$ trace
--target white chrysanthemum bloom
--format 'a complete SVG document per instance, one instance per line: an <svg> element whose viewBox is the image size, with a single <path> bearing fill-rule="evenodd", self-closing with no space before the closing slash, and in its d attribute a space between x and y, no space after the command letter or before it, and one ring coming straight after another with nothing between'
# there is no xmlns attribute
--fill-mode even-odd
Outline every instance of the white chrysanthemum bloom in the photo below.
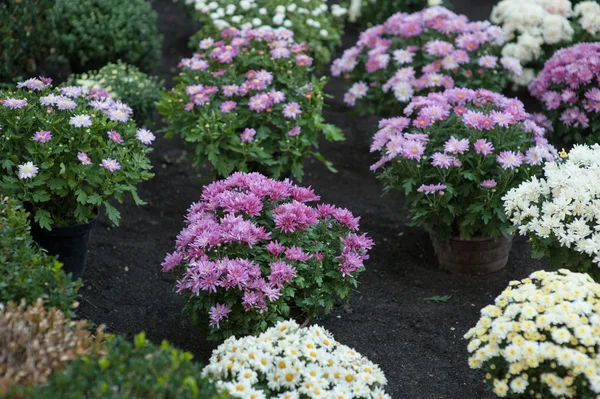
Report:
<svg viewBox="0 0 600 399"><path fill-rule="evenodd" d="M301 395L313 398L367 398L390 399L383 389L388 382L379 367L349 347L337 343L329 332L318 326L301 328L293 320L279 323L258 336L249 336L240 338L230 337L213 352L209 363L203 371L203 375L215 381L219 390L227 389L232 396L242 398L254 397L259 398L267 397L262 387L268 387L270 391L269 398L299 399Z"/></svg>
<svg viewBox="0 0 600 399"><path fill-rule="evenodd" d="M470 367L487 369L486 381L491 384L494 392L500 397L521 395L526 391L530 397L563 398L596 397L600 392L600 360L597 356L597 348L600 343L600 284L595 283L589 275L561 269L557 272L536 271L525 280L511 282L508 288L496 298L495 304L482 309L481 317L476 326L468 331L464 338L469 339L468 350L471 355L469 361Z"/></svg>
<svg viewBox="0 0 600 399"><path fill-rule="evenodd" d="M543 178L534 178L509 191L503 199L506 215L523 235L531 235L537 239L550 239L558 245L591 257L598 257L600 253L600 235L597 230L600 223L600 145L596 144L592 146L577 145L573 148L566 159L546 164Z"/></svg>
<svg viewBox="0 0 600 399"><path fill-rule="evenodd" d="M32 162L30 161L25 163L18 166L18 178L22 180L24 179L33 178L38 174L38 167Z"/></svg>

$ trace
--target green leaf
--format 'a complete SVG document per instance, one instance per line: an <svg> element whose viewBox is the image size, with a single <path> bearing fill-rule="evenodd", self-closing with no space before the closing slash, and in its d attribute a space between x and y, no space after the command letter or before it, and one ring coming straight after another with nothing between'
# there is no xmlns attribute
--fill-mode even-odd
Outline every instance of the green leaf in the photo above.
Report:
<svg viewBox="0 0 600 399"><path fill-rule="evenodd" d="M423 299L426 301L431 301L437 303L445 303L449 301L452 296L453 295L448 295L444 296L435 296L428 298Z"/></svg>
<svg viewBox="0 0 600 399"><path fill-rule="evenodd" d="M326 160L322 154L313 152L312 155L318 160L324 164L330 172L335 173L337 173L337 170L330 161Z"/></svg>
<svg viewBox="0 0 600 399"><path fill-rule="evenodd" d="M50 200L50 197L47 191L42 189L39 189L34 191L32 195L32 199L36 202L45 202Z"/></svg>
<svg viewBox="0 0 600 399"><path fill-rule="evenodd" d="M106 212L107 216L112 223L117 226L119 226L120 214L120 212L113 206L107 202L105 202L104 205Z"/></svg>
<svg viewBox="0 0 600 399"><path fill-rule="evenodd" d="M323 124L322 129L326 139L329 141L343 141L346 139L341 129L334 125L330 124Z"/></svg>
<svg viewBox="0 0 600 399"><path fill-rule="evenodd" d="M34 220L40 227L44 229L51 230L53 221L51 215L48 210L38 209L35 214L34 219Z"/></svg>

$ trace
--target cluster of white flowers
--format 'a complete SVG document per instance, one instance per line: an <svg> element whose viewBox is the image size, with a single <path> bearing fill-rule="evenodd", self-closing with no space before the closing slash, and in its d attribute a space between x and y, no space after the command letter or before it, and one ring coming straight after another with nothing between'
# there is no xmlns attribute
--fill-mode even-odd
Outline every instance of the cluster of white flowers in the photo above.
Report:
<svg viewBox="0 0 600 399"><path fill-rule="evenodd" d="M279 323L257 337L251 336L240 338L230 337L213 352L210 362L203 371L205 376L215 381L220 390L227 390L233 397L261 399L271 398L286 399L313 398L360 399L391 399L382 388L388 383L379 367L352 349L335 341L329 332L318 326L301 328L293 320Z"/></svg>
<svg viewBox="0 0 600 399"><path fill-rule="evenodd" d="M377 2L377 0L351 0L350 5L348 9L348 16L350 21L355 22L362 14L362 7L367 5L374 6ZM429 7L438 6L442 4L442 0L427 0L427 6ZM399 7L398 12L401 11Z"/></svg>
<svg viewBox="0 0 600 399"><path fill-rule="evenodd" d="M328 31L328 24L326 20L330 17L329 12L337 18L347 15L347 9L337 4L332 5L329 9L326 0L299 0L295 2L282 2L254 0L185 0L185 4L192 5L198 12L208 15L217 29L222 30L232 26L243 31L255 28L281 27L292 28L295 22L294 17L300 16L301 23L318 30L320 37L328 37L332 32Z"/></svg>
<svg viewBox="0 0 600 399"><path fill-rule="evenodd" d="M469 340L468 351L472 354L468 362L472 368L483 368L487 370L486 379L492 386L495 394L501 397L512 396L539 398L591 398L600 393L600 360L597 356L597 348L600 343L600 285L594 282L589 275L564 270L556 272L536 271L525 280L511 282L508 288L496 298L495 303L482 309L480 321L464 337Z"/></svg>
<svg viewBox="0 0 600 399"><path fill-rule="evenodd" d="M600 232L598 228L600 221L600 145L594 143L593 147L577 144L570 152L567 159L556 162L547 163L544 168L544 176L539 179L535 177L508 192L503 199L506 214L514 225L518 226L520 234L532 234L542 239L551 238L562 246L590 256L595 263L600 263Z"/></svg>
<svg viewBox="0 0 600 399"><path fill-rule="evenodd" d="M573 8L570 0L502 0L493 8L490 19L494 23L502 26L508 41L503 50L503 55L518 58L524 66L530 63L547 58L553 54L544 54L544 45L558 45L562 43L567 47L573 40L574 30L570 21L580 24L584 30L594 36L600 29L600 5L594 1L584 1ZM525 85L535 78L536 71L531 68L525 68L524 73L515 79L516 84Z"/></svg>

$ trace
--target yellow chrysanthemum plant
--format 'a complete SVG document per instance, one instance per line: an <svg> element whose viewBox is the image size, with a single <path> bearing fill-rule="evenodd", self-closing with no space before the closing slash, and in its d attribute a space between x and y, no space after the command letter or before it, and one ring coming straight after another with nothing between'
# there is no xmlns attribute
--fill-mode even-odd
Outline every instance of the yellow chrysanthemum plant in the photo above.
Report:
<svg viewBox="0 0 600 399"><path fill-rule="evenodd" d="M600 358L597 354L600 343L600 285L594 282L589 275L561 269L556 272L539 271L520 281L513 281L496 299L494 304L481 309L481 317L476 326L468 331L464 338L469 339L468 350L471 354L469 364L471 368L485 370L485 382L497 396L513 398L571 398L588 399L600 397Z"/></svg>

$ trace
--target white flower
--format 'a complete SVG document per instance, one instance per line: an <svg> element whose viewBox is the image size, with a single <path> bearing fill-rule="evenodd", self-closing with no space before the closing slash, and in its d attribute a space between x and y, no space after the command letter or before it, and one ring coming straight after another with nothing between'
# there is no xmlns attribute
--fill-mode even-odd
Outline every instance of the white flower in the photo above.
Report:
<svg viewBox="0 0 600 399"><path fill-rule="evenodd" d="M18 175L19 179L24 180L22 179L34 178L38 173L38 167L32 162L30 161L25 163L18 166Z"/></svg>

